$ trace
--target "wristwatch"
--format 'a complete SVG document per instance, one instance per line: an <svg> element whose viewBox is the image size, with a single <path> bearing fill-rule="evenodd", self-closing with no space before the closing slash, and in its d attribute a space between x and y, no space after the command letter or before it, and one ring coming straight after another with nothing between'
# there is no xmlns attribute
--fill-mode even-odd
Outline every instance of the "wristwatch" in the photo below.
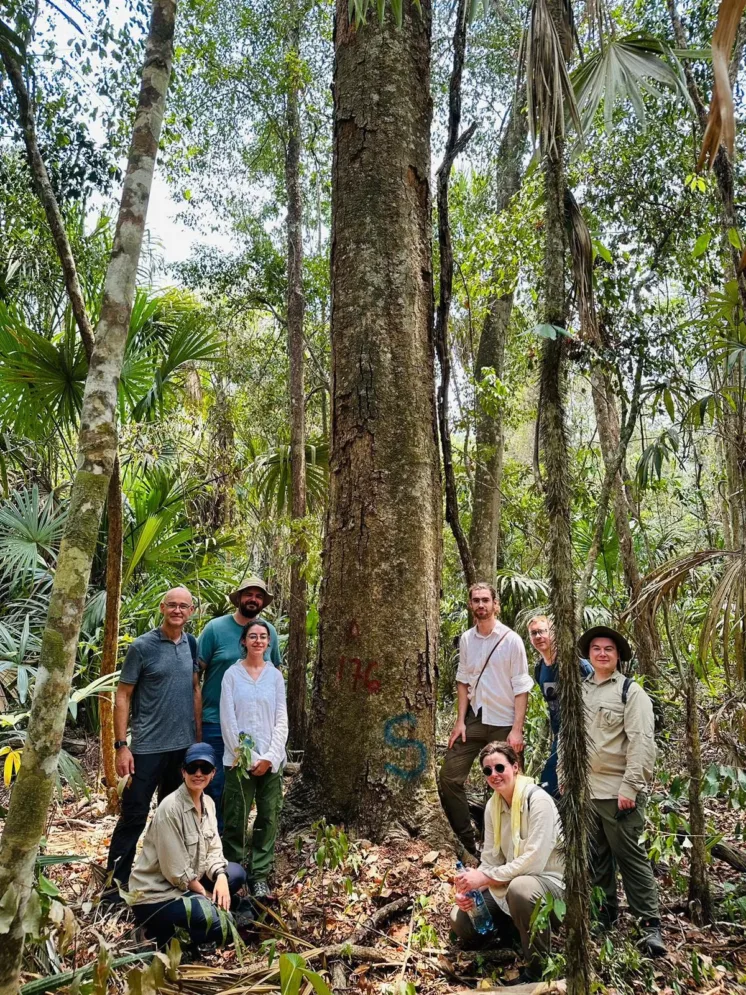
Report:
<svg viewBox="0 0 746 995"><path fill-rule="evenodd" d="M117 751L119 748L127 746L127 741L126 739L124 740L119 740L115 741L114 746L114 747Z"/></svg>

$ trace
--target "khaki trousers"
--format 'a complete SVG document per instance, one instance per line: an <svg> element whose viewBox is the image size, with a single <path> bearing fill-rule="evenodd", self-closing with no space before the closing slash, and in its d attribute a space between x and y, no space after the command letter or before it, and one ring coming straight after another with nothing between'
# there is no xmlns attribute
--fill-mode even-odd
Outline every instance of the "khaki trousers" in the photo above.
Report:
<svg viewBox="0 0 746 995"><path fill-rule="evenodd" d="M477 716L469 706L465 719L466 731L466 743L459 738L447 752L439 773L438 784L442 805L452 828L466 849L473 853L476 851L476 837L470 814L465 788L465 784L474 761L483 747L493 741L506 741L512 727L500 727L484 724L481 720L481 708Z"/></svg>
<svg viewBox="0 0 746 995"><path fill-rule="evenodd" d="M659 920L659 908L657 887L648 857L639 841L644 825L644 798L639 794L637 806L622 818L617 818L618 806L617 799L593 799L591 803L592 824L591 833L591 857L592 885L603 889L605 895L604 910L610 921L614 922L619 914L617 896L616 872L619 868L630 911L635 917L644 921Z"/></svg>

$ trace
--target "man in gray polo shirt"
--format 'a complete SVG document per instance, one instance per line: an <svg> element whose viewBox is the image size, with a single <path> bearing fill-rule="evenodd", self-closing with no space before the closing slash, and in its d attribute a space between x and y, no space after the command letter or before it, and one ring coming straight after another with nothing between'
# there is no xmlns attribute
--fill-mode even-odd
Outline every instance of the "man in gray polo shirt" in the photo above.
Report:
<svg viewBox="0 0 746 995"><path fill-rule="evenodd" d="M192 595L186 587L178 587L167 591L160 605L163 621L161 626L135 639L127 652L115 698L114 721L117 774L121 777L129 775L129 782L122 795L121 814L111 840L107 868L123 888L127 888L138 840L146 825L151 799L157 788L160 801L181 785L181 767L186 750L193 742L201 740L201 696L195 639L183 631L193 611ZM131 745L125 739L131 713ZM117 893L113 890L103 897L116 901Z"/></svg>

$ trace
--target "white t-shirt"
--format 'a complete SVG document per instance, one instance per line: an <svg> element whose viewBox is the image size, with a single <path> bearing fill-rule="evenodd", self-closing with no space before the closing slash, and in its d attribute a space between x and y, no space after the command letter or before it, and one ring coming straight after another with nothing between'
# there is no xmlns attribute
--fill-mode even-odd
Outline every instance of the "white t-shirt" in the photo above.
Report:
<svg viewBox="0 0 746 995"><path fill-rule="evenodd" d="M513 725L515 712L514 699L516 695L530 691L534 683L528 671L528 662L523 642L519 635L496 619L492 632L486 636L480 635L476 626L461 635L459 649L459 665L456 676L457 682L469 685L469 697L472 708L475 713L482 709L482 720L484 724L504 727ZM490 652L499 640L499 645L490 658L474 694L473 689Z"/></svg>

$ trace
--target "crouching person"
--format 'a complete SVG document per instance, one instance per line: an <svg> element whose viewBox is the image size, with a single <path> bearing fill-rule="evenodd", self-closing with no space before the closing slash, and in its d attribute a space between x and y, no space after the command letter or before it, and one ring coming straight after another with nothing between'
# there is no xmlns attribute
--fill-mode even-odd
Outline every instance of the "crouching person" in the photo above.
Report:
<svg viewBox="0 0 746 995"><path fill-rule="evenodd" d="M453 931L465 947L475 946L485 939L510 943L519 937L526 965L516 983L526 983L541 980L543 959L549 951L550 927L536 931L532 940L530 922L536 904L549 892L556 898L564 898L564 861L559 849L560 821L556 806L550 795L520 772L518 757L512 747L503 742L493 742L483 748L479 756L485 778L493 793L485 809L485 837L479 869L465 869L455 877L457 906L451 912ZM469 893L477 890L481 892L492 918L494 930L486 937L479 935L469 914L475 904Z"/></svg>
<svg viewBox="0 0 746 995"><path fill-rule="evenodd" d="M187 749L182 768L183 783L159 805L147 830L142 849L130 875L130 892L134 900L133 911L136 921L160 947L172 938L177 928L189 934L191 946L223 941L223 930L218 909L246 911L245 902L235 896L247 878L240 864L226 862L218 833L214 801L204 793L215 774L216 759L212 746L198 742ZM189 911L185 898L191 898Z"/></svg>

